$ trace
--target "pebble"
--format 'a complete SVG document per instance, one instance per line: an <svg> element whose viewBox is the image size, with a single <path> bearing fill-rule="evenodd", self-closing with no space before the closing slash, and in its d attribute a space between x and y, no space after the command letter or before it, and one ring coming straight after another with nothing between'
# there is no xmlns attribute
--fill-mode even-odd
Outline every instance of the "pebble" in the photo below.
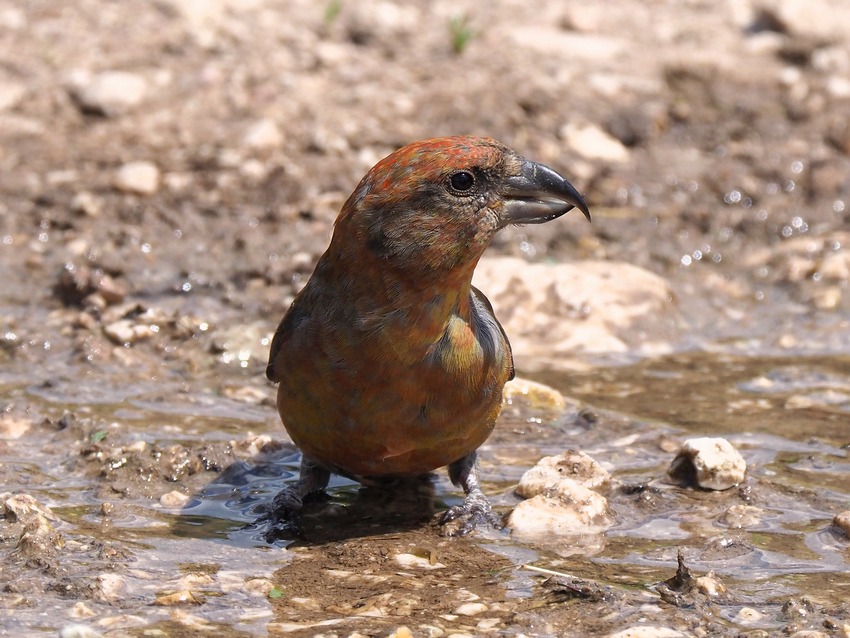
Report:
<svg viewBox="0 0 850 638"><path fill-rule="evenodd" d="M102 199L97 197L88 191L81 191L75 195L71 202L71 210L76 213L91 217L96 217L101 214L103 207L103 203Z"/></svg>
<svg viewBox="0 0 850 638"><path fill-rule="evenodd" d="M686 440L678 454L667 470L667 475L673 482L690 486L694 483L704 489L725 490L740 484L745 478L746 462L737 450L724 438L704 437Z"/></svg>
<svg viewBox="0 0 850 638"><path fill-rule="evenodd" d="M283 141L283 135L276 123L272 119L265 118L252 123L246 130L243 137L243 145L249 148L260 150L279 147Z"/></svg>
<svg viewBox="0 0 850 638"><path fill-rule="evenodd" d="M544 457L532 468L523 475L515 491L520 497L531 498L539 494L561 495L569 498L572 492L572 483L578 483L584 487L590 489L599 487L610 481L610 475L602 466L588 455L580 451L569 450L559 455Z"/></svg>
<svg viewBox="0 0 850 638"><path fill-rule="evenodd" d="M832 526L844 534L850 540L850 510L847 510L840 513L835 516L832 522Z"/></svg>
<svg viewBox="0 0 850 638"><path fill-rule="evenodd" d="M628 161L630 157L630 153L627 147L617 139L596 125L580 125L568 124L560 130L560 136L571 150L589 160L599 160L614 163L620 163Z"/></svg>
<svg viewBox="0 0 850 638"><path fill-rule="evenodd" d="M0 81L0 111L8 110L17 106L22 100L26 93L26 89L24 85L19 83Z"/></svg>
<svg viewBox="0 0 850 638"><path fill-rule="evenodd" d="M155 598L154 604L158 606L168 606L188 604L195 605L201 605L204 601L188 590L183 590L174 593L161 595Z"/></svg>
<svg viewBox="0 0 850 638"><path fill-rule="evenodd" d="M518 403L532 409L546 409L560 412L567 408L567 402L564 396L557 390L547 385L518 377L516 377L505 385L503 392L503 403L510 405Z"/></svg>
<svg viewBox="0 0 850 638"><path fill-rule="evenodd" d="M161 505L170 508L178 508L183 506L190 499L187 495L175 490L162 495L159 500Z"/></svg>
<svg viewBox="0 0 850 638"><path fill-rule="evenodd" d="M685 634L675 630L663 627L646 625L647 626L638 626L625 629L615 633L609 634L607 638L684 638Z"/></svg>
<svg viewBox="0 0 850 638"><path fill-rule="evenodd" d="M707 596L712 597L716 597L726 592L727 590L726 586L716 577L714 571L710 571L707 575L703 576L697 577L695 583L697 590Z"/></svg>
<svg viewBox="0 0 850 638"><path fill-rule="evenodd" d="M749 607L742 607L733 619L733 622L744 625L750 625L759 622L763 619L764 615L757 610Z"/></svg>
<svg viewBox="0 0 850 638"><path fill-rule="evenodd" d="M116 173L114 184L117 189L124 192L142 195L150 195L154 193L158 190L160 181L160 171L156 165L147 161L136 161L122 165Z"/></svg>
<svg viewBox="0 0 850 638"><path fill-rule="evenodd" d="M20 438L29 431L31 424L29 419L22 418L9 414L2 414L0 417L0 439L14 440Z"/></svg>
<svg viewBox="0 0 850 638"><path fill-rule="evenodd" d="M469 602L461 605L452 613L462 616L473 616L489 610L486 604L477 602Z"/></svg>
<svg viewBox="0 0 850 638"><path fill-rule="evenodd" d="M106 601L111 603L121 600L126 589L126 583L123 577L117 574L109 573L104 573L97 576L96 580L98 588L102 596Z"/></svg>
<svg viewBox="0 0 850 638"><path fill-rule="evenodd" d="M758 525L761 521L762 509L754 506L737 504L730 507L718 518L719 522L733 529L742 529L752 527Z"/></svg>
<svg viewBox="0 0 850 638"><path fill-rule="evenodd" d="M259 596L267 596L270 591L274 588L274 583L268 579L264 578L255 578L246 580L242 587L242 590L252 595Z"/></svg>
<svg viewBox="0 0 850 638"><path fill-rule="evenodd" d="M143 77L134 73L110 70L92 75L85 71L75 73L71 80L72 86L72 94L84 112L110 117L118 116L128 112L141 103L147 92L147 82Z"/></svg>
<svg viewBox="0 0 850 638"><path fill-rule="evenodd" d="M101 638L102 635L90 627L80 624L74 624L62 628L59 633L60 638Z"/></svg>
<svg viewBox="0 0 850 638"><path fill-rule="evenodd" d="M119 345L125 345L135 343L151 337L155 334L149 325L142 324L138 324L131 320L127 319L122 319L109 324L103 328L104 333L110 340Z"/></svg>

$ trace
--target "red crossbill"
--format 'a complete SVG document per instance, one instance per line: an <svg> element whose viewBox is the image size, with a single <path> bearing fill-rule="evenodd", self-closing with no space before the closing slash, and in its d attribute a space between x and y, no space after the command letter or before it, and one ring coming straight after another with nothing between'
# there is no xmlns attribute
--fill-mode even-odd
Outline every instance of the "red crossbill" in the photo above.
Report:
<svg viewBox="0 0 850 638"><path fill-rule="evenodd" d="M465 534L484 521L500 526L476 479L476 451L492 432L501 406L503 386L514 374L511 346L485 295L470 284L474 268L496 232L509 225L548 222L577 207L590 219L586 203L572 185L552 169L525 159L493 139L463 136L420 141L401 148L373 166L341 208L330 244L309 280L283 318L273 338L266 377L280 384L276 404L286 429L303 454L299 480L275 496L270 517L277 528L295 527L303 497L326 488L331 472L358 480L417 475L448 465L450 480L465 491L464 504L447 509L440 521L461 520L457 533Z"/></svg>

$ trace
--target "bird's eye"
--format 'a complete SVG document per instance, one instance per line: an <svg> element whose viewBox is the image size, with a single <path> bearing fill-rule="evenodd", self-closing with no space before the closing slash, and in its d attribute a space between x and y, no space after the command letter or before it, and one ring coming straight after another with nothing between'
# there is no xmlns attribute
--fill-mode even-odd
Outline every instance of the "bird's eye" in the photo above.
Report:
<svg viewBox="0 0 850 638"><path fill-rule="evenodd" d="M450 180L451 188L457 191L468 191L474 186L474 176L469 171L461 171L451 175Z"/></svg>

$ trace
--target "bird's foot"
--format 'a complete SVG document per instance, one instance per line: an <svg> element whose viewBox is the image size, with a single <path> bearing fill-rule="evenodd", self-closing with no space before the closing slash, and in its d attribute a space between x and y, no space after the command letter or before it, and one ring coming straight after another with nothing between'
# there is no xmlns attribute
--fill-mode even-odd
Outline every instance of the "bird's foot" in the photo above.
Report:
<svg viewBox="0 0 850 638"><path fill-rule="evenodd" d="M442 535L454 537L467 535L479 525L485 523L497 529L503 528L504 524L501 516L494 512L489 502L481 490L474 490L469 493L462 504L451 507L443 513L439 520Z"/></svg>
<svg viewBox="0 0 850 638"><path fill-rule="evenodd" d="M302 499L295 489L287 488L277 494L265 513L257 519L256 524L267 528L263 533L265 541L271 544L278 540L291 540L303 538L303 530L301 520Z"/></svg>

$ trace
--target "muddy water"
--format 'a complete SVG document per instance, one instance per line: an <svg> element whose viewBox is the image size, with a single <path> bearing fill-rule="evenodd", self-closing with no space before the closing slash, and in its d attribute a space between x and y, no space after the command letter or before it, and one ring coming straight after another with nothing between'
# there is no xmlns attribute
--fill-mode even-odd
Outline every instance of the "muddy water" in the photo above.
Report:
<svg viewBox="0 0 850 638"><path fill-rule="evenodd" d="M309 506L305 541L268 546L253 523L273 494L296 475L298 455L287 443L256 437L261 433L282 436L270 400L273 389L260 383L255 370L231 366L186 382L164 371L158 380L127 386L105 377L63 376L36 383L12 363L0 383L7 435L0 448L3 492L28 494L52 509L61 541L34 549L21 544L22 529L7 517L2 536L3 635L54 632L79 623L103 635L192 635L204 629L226 637L296 631L312 634L386 633L405 623L419 633L503 631L558 635L570 629L592 635L642 623L720 634L841 626L850 620L850 544L829 526L834 515L850 505L850 431L850 360L846 356L767 358L698 352L578 373L540 373L537 377L577 401L566 412L519 404L507 406L496 432L481 453L485 488L503 512L517 502L511 487L540 456L578 447L603 464L617 480L607 495L616 521L604 534L519 542L507 532L483 530L471 539L445 540L427 523L434 513L460 499L444 475L387 494L335 478L328 500ZM747 483L726 492L697 492L664 483L664 473L680 440L691 435L725 435L749 463ZM727 590L714 598L673 604L659 597L656 585L674 575L679 551L695 576L713 571ZM606 592L598 597L565 597L528 565L557 572ZM455 613L469 599L487 608L473 617ZM432 599L410 584L429 577L438 596ZM220 390L241 384L250 391L231 399Z"/></svg>

